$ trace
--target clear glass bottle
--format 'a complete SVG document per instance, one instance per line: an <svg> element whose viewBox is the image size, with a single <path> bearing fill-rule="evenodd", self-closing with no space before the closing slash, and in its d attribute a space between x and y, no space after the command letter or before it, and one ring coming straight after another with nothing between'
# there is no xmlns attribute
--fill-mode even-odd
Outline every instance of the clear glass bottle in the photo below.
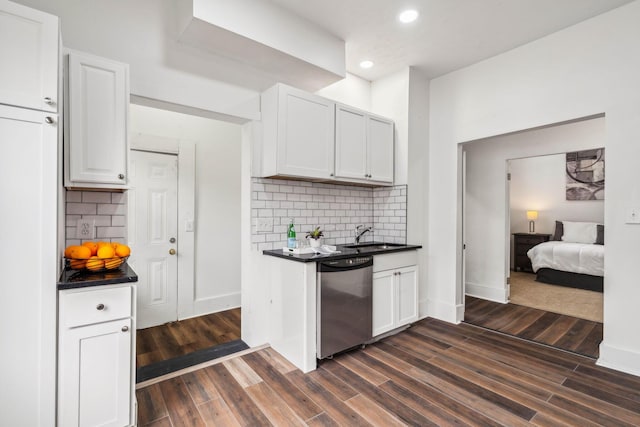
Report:
<svg viewBox="0 0 640 427"><path fill-rule="evenodd" d="M295 229L294 222L293 218L291 218L288 226L287 245L288 248L296 248L297 246L296 232Z"/></svg>

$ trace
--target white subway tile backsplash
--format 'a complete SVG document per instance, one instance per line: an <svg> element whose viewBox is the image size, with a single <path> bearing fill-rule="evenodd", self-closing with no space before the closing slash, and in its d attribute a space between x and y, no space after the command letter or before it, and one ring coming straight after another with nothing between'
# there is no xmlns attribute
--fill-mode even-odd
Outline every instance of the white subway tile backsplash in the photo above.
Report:
<svg viewBox="0 0 640 427"><path fill-rule="evenodd" d="M112 193L111 194L111 199L112 197L111 203L116 204L125 204L127 200L127 196L126 193L116 192Z"/></svg>
<svg viewBox="0 0 640 427"><path fill-rule="evenodd" d="M375 240L393 243L404 243L406 239L406 186L386 187L371 189L354 186L254 178L252 182L252 191L255 195L252 205L252 243L257 250L273 249L286 246L286 234L290 218L294 219L298 240L302 241L306 233L317 226L321 226L325 233L324 242L328 244L344 244L353 242L355 227L360 224L373 227L373 233L367 233L361 238L363 242ZM272 215L274 226L271 232L257 232L255 226L257 217L265 218L268 214Z"/></svg>
<svg viewBox="0 0 640 427"><path fill-rule="evenodd" d="M82 202L82 192L80 191L67 191L66 194L66 202L78 202L76 203Z"/></svg>
<svg viewBox="0 0 640 427"><path fill-rule="evenodd" d="M126 215L126 205L114 204L97 204L97 213L101 215Z"/></svg>
<svg viewBox="0 0 640 427"><path fill-rule="evenodd" d="M85 203L112 203L112 197L111 193L107 192L96 192L82 191L82 201Z"/></svg>
<svg viewBox="0 0 640 427"><path fill-rule="evenodd" d="M78 219L87 219L95 222L95 240L126 242L127 238L126 224L127 220L127 193L114 192L69 191L65 195L66 200L65 235L66 245L81 244L82 240L76 238L76 227Z"/></svg>
<svg viewBox="0 0 640 427"><path fill-rule="evenodd" d="M94 203L73 203L67 202L66 204L67 210L67 214L76 214L82 215L86 214L91 215L95 215L97 212L97 205Z"/></svg>
<svg viewBox="0 0 640 427"><path fill-rule="evenodd" d="M110 238L124 238L126 233L125 227L97 227L97 231L96 236L97 239Z"/></svg>

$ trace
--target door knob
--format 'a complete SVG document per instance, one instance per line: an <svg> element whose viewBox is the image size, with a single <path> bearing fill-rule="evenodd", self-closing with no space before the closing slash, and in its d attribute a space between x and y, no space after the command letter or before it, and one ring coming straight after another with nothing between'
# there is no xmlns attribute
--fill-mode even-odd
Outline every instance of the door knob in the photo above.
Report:
<svg viewBox="0 0 640 427"><path fill-rule="evenodd" d="M175 255L176 254L176 250L172 248L172 249L169 250L169 254L171 255Z"/></svg>

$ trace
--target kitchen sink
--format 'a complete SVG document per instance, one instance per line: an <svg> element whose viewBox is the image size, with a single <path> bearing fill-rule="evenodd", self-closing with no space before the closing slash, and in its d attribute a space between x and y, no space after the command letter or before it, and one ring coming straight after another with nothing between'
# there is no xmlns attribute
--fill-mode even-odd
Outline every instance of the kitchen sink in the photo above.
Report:
<svg viewBox="0 0 640 427"><path fill-rule="evenodd" d="M403 244L383 243L361 243L363 244L351 245L346 245L343 247L351 249L362 249L375 250L388 249L405 246L407 246Z"/></svg>

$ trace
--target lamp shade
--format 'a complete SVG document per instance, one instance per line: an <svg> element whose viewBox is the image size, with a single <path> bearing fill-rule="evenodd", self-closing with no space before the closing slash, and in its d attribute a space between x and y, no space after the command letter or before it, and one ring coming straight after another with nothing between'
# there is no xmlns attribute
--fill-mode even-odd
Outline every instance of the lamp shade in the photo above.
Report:
<svg viewBox="0 0 640 427"><path fill-rule="evenodd" d="M526 215L528 220L536 220L538 217L538 211L530 210L532 211L526 211Z"/></svg>

